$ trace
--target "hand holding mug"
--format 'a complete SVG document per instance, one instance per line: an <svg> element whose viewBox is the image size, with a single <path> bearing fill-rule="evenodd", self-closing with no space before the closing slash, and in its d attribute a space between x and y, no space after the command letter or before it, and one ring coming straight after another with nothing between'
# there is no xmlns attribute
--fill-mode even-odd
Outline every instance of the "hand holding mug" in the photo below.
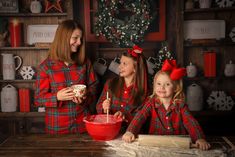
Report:
<svg viewBox="0 0 235 157"><path fill-rule="evenodd" d="M74 85L70 87L72 88L75 95L72 100L74 102L78 104L81 104L86 98L86 85L82 84L76 84L78 85Z"/></svg>

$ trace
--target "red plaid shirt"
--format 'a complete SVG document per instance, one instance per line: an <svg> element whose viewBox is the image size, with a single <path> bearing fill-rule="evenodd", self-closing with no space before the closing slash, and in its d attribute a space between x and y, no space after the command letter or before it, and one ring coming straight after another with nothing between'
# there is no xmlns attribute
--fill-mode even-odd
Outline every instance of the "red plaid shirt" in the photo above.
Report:
<svg viewBox="0 0 235 157"><path fill-rule="evenodd" d="M61 61L56 61L48 58L38 66L38 70L36 82L35 99L35 106L45 106L46 108L45 125L46 123L46 132L52 134L59 134L81 132L86 132L85 126L82 120L85 115L89 114L88 108L92 106L95 107L98 81L93 69L89 60L86 61L84 65L78 66L75 64L70 64L67 66ZM58 91L64 88L71 86L73 84L83 84L87 85L87 98L83 104L77 105L71 101L58 101L56 96Z"/></svg>
<svg viewBox="0 0 235 157"><path fill-rule="evenodd" d="M178 102L174 103L171 104L167 110L163 106L158 99L154 98L149 98L144 104L143 108L138 112L137 113L130 124L127 130L135 134L137 134L140 130L143 124L144 124L148 117L150 117L151 121L149 130L149 134L168 135L181 135L190 134L192 140L194 143L197 139L204 138L205 138L204 134L199 124L196 119L195 120L189 111L187 106L183 103Z"/></svg>
<svg viewBox="0 0 235 157"><path fill-rule="evenodd" d="M114 96L110 91L109 94L109 98L111 99L111 103L110 112L112 114L116 113L117 111L121 111L125 116L125 117L129 124L133 118L138 109L139 109L140 105L136 105L132 103L134 103L134 99L131 93L134 89L134 85L127 87L124 83L124 87L120 88L121 96L119 97ZM96 108L98 113L101 114L103 113L103 109L102 104L105 99L106 99L106 95L110 85L110 80L108 80L105 84L102 92L97 103Z"/></svg>

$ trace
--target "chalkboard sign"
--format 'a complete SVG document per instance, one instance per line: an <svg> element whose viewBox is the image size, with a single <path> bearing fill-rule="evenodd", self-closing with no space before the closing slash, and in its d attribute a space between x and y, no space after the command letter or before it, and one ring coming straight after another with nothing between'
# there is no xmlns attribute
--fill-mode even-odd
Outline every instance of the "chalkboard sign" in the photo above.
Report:
<svg viewBox="0 0 235 157"><path fill-rule="evenodd" d="M0 13L18 13L19 11L19 5L18 0L0 0Z"/></svg>

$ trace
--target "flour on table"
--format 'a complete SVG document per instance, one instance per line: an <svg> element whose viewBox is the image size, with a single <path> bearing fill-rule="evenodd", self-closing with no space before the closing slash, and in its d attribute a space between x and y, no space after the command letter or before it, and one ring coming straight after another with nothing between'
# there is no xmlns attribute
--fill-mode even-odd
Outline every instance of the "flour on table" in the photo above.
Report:
<svg viewBox="0 0 235 157"><path fill-rule="evenodd" d="M106 149L115 151L116 153L115 155L118 157L170 157L168 156L177 157L222 157L226 157L226 153L225 155L222 150L212 150L204 151L197 149L189 149L169 148L152 147L144 146L139 146L137 141L130 143L123 142L121 138L117 138L117 139L109 141L106 141L107 145L110 145Z"/></svg>

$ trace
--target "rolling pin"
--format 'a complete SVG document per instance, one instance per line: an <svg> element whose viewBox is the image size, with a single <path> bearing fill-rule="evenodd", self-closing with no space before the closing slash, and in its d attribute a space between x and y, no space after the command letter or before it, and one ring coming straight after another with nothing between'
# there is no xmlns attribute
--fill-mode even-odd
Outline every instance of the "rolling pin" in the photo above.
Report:
<svg viewBox="0 0 235 157"><path fill-rule="evenodd" d="M196 144L192 144L191 142L191 138L189 136L171 135L144 135L140 134L138 137L138 141L139 145L144 146L148 146L165 147L179 148L188 149L193 148L197 148Z"/></svg>

